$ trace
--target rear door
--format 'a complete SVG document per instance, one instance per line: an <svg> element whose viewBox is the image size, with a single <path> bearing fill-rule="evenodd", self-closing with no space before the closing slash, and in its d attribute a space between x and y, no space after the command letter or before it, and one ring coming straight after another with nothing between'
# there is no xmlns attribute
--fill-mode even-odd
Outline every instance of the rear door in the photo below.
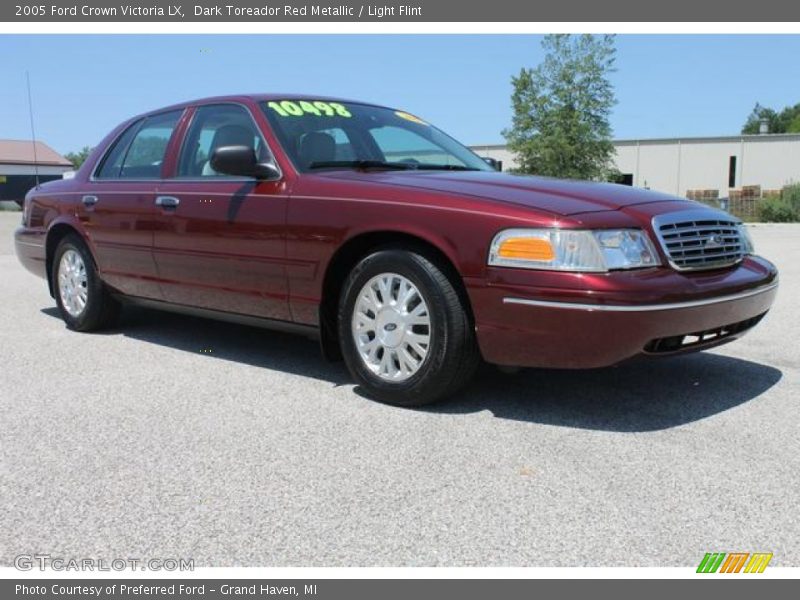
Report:
<svg viewBox="0 0 800 600"><path fill-rule="evenodd" d="M130 126L121 134L100 163L80 200L78 212L93 248L98 267L105 282L127 295L161 300L161 290L152 251L156 221L155 197L165 162L167 149L183 111L176 110L143 118Z"/></svg>
<svg viewBox="0 0 800 600"><path fill-rule="evenodd" d="M251 145L260 159L267 159L270 151L248 108L232 103L199 106L195 109L185 133L173 176L158 187L156 215L157 226L154 238L154 254L165 299L177 304L282 320L290 320L287 296L284 231L288 194L285 180L265 181L219 174L210 167L209 158L216 148L228 145Z"/></svg>

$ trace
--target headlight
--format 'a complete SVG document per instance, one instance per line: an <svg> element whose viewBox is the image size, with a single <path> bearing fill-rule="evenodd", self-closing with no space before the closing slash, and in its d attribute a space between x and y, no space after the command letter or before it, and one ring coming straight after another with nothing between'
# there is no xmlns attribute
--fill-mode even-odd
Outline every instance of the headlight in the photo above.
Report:
<svg viewBox="0 0 800 600"><path fill-rule="evenodd" d="M754 254L754 245L748 229L744 223L739 223L738 228L739 232L742 243L742 249L745 254Z"/></svg>
<svg viewBox="0 0 800 600"><path fill-rule="evenodd" d="M648 267L660 264L658 256L648 237L642 230L632 229L624 229L626 230L594 231L593 234L601 248L607 269L626 269Z"/></svg>
<svg viewBox="0 0 800 600"><path fill-rule="evenodd" d="M489 265L535 269L586 272L603 272L614 269L629 269L655 266L661 263L649 238L643 231L636 229L605 230L529 229L508 229L497 234L490 245Z"/></svg>

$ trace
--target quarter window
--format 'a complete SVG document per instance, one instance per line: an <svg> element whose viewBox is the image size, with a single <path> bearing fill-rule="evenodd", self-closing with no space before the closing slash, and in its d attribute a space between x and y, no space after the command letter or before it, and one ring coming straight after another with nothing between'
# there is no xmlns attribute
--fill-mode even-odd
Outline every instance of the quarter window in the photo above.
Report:
<svg viewBox="0 0 800 600"><path fill-rule="evenodd" d="M138 121L126 129L123 134L119 136L108 153L103 160L100 168L97 172L96 177L101 179L118 178L127 150L142 121Z"/></svg>

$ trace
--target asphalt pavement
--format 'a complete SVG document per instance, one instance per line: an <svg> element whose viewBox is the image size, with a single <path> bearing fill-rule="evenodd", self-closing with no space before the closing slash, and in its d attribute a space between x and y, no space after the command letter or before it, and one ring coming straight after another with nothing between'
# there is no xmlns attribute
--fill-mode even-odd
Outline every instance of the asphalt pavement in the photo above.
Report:
<svg viewBox="0 0 800 600"><path fill-rule="evenodd" d="M779 265L782 284L775 307L755 330L738 342L699 354L585 372L527 370L511 377L486 367L465 394L422 411L375 404L358 393L342 365L323 362L313 341L284 334L143 310L127 310L119 327L101 334L77 334L66 330L43 281L24 271L15 258L10 236L20 214L0 212L0 332L3 341L0 374L0 565L11 565L18 554L46 553L63 557L193 558L197 566L696 566L709 551L774 552L772 566L800 566L800 384L800 225L755 225L752 230L758 252Z"/></svg>

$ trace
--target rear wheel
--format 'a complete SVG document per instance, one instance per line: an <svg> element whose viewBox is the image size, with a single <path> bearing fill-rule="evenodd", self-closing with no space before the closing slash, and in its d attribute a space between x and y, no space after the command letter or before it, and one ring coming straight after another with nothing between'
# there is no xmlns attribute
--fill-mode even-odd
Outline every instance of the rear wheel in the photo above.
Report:
<svg viewBox="0 0 800 600"><path fill-rule="evenodd" d="M75 235L68 235L62 239L55 251L52 276L57 304L63 319L69 328L78 331L91 331L103 328L113 322L119 312L119 304L108 292L98 276L92 257L83 241Z"/></svg>
<svg viewBox="0 0 800 600"><path fill-rule="evenodd" d="M399 406L418 406L437 401L453 393L469 380L478 362L478 353L473 331L466 307L451 281L433 261L419 253L399 249L379 250L361 260L350 274L344 286L339 306L339 336L346 365L371 398Z"/></svg>

